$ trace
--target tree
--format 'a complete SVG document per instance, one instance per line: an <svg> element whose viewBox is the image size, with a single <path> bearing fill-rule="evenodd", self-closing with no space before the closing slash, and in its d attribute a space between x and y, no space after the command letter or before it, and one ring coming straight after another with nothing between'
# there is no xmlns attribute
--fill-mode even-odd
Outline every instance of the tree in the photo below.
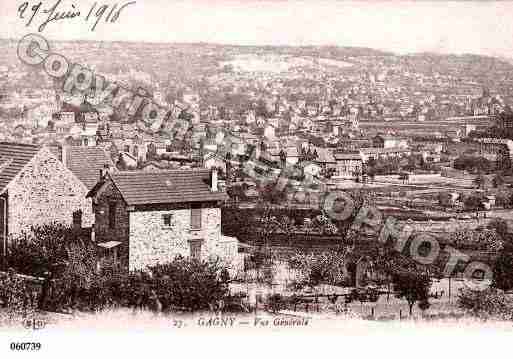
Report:
<svg viewBox="0 0 513 359"><path fill-rule="evenodd" d="M375 178L375 173L374 169L369 168L366 173L371 182L373 182Z"/></svg>
<svg viewBox="0 0 513 359"><path fill-rule="evenodd" d="M355 182L360 182L360 177L362 176L362 172L360 168L356 168L352 173L352 176L355 180Z"/></svg>
<svg viewBox="0 0 513 359"><path fill-rule="evenodd" d="M47 272L51 272L55 270L56 266L63 264L68 260L68 246L75 241L75 237L71 228L57 223L32 227L30 232L24 232L12 239L9 248L7 259L7 264L18 272L29 275L42 276Z"/></svg>
<svg viewBox="0 0 513 359"><path fill-rule="evenodd" d="M165 308L181 307L192 311L199 310L207 310L215 306L218 301L223 300L228 293L227 276L223 273L225 268L218 260L201 261L190 258L177 257L167 264L157 265L148 269L153 273L152 286L156 289L156 293Z"/></svg>
<svg viewBox="0 0 513 359"><path fill-rule="evenodd" d="M451 201L451 194L447 192L440 192L438 195L438 201L441 206L446 206L450 205Z"/></svg>
<svg viewBox="0 0 513 359"><path fill-rule="evenodd" d="M492 166L490 161L483 157L474 156L468 155L464 155L459 157L454 160L454 168L461 170L465 170L475 172L489 172Z"/></svg>
<svg viewBox="0 0 513 359"><path fill-rule="evenodd" d="M476 193L473 193L466 197L464 201L465 208L469 209L470 210L475 210L477 214L480 210L484 209L483 200L482 196Z"/></svg>
<svg viewBox="0 0 513 359"><path fill-rule="evenodd" d="M424 312L430 307L430 304L428 300L421 300L418 304L419 309L421 309L423 313Z"/></svg>
<svg viewBox="0 0 513 359"><path fill-rule="evenodd" d="M286 164L286 161L287 157L286 153L282 148L279 153L280 163L282 168L285 168Z"/></svg>
<svg viewBox="0 0 513 359"><path fill-rule="evenodd" d="M29 310L33 310L33 304L29 297L29 291L27 288L27 284L15 274L14 270L10 269L7 273L0 273L0 302L1 314L7 314L9 320L14 322L18 318L26 315ZM7 324L2 322L3 318L0 314L0 324Z"/></svg>
<svg viewBox="0 0 513 359"><path fill-rule="evenodd" d="M495 188L500 187L504 185L505 181L502 175L500 174L496 174L493 180L493 185Z"/></svg>
<svg viewBox="0 0 513 359"><path fill-rule="evenodd" d="M505 208L510 208L510 207L512 203L512 194L511 190L503 188L496 192L496 198L495 202L497 206L501 206Z"/></svg>
<svg viewBox="0 0 513 359"><path fill-rule="evenodd" d="M496 288L507 291L513 289L513 252L510 250L503 250L497 258L494 264L493 271L493 283L492 285Z"/></svg>
<svg viewBox="0 0 513 359"><path fill-rule="evenodd" d="M428 301L429 295L429 291L431 284L431 280L428 274L418 271L408 271L401 269L392 272L392 281L397 298L404 298L408 303L410 316L412 315L413 307L416 302Z"/></svg>
<svg viewBox="0 0 513 359"><path fill-rule="evenodd" d="M320 175L325 178L328 179L329 179L334 175L336 171L335 168L333 168L323 167L320 172Z"/></svg>
<svg viewBox="0 0 513 359"><path fill-rule="evenodd" d="M227 188L227 192L228 196L234 200L236 203L240 200L245 200L246 198L244 187L245 183L241 184L236 184L232 185Z"/></svg>
<svg viewBox="0 0 513 359"><path fill-rule="evenodd" d="M508 228L507 221L501 218L494 218L488 223L487 228L493 230L495 230L499 236L503 238L507 235L508 231Z"/></svg>
<svg viewBox="0 0 513 359"><path fill-rule="evenodd" d="M287 200L286 194L284 190L280 190L275 183L268 183L264 185L259 187L258 186L258 190L262 199L268 203L277 204L281 204Z"/></svg>
<svg viewBox="0 0 513 359"><path fill-rule="evenodd" d="M414 171L416 167L416 161L414 156L409 156L407 159L408 163L403 168L407 171ZM422 156L421 159L422 161Z"/></svg>
<svg viewBox="0 0 513 359"><path fill-rule="evenodd" d="M475 316L487 319L491 317L496 319L509 321L512 319L513 307L513 302L509 296L503 292L492 287L482 290L463 289L458 296L458 306Z"/></svg>
<svg viewBox="0 0 513 359"><path fill-rule="evenodd" d="M345 253L339 253L331 251L327 251L319 254L298 254L289 259L289 267L298 271L298 277L297 284L300 288L306 286L312 288L320 284L325 283L334 285L338 285L348 277L348 274L345 268Z"/></svg>

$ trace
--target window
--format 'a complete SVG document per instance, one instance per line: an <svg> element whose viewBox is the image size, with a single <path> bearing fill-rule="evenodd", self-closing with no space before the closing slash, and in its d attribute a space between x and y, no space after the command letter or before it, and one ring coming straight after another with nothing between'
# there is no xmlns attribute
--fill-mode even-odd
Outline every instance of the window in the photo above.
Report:
<svg viewBox="0 0 513 359"><path fill-rule="evenodd" d="M194 205L191 209L191 229L196 230L202 229L201 228L201 214L202 212L201 205L197 206L198 205Z"/></svg>
<svg viewBox="0 0 513 359"><path fill-rule="evenodd" d="M201 241L193 241L191 242L190 243L190 247L191 257L198 260L201 259Z"/></svg>
<svg viewBox="0 0 513 359"><path fill-rule="evenodd" d="M163 214L162 216L163 226L166 227L170 227L171 225L172 214Z"/></svg>
<svg viewBox="0 0 513 359"><path fill-rule="evenodd" d="M113 229L116 225L116 202L110 202L109 205L108 215L109 221L109 228Z"/></svg>

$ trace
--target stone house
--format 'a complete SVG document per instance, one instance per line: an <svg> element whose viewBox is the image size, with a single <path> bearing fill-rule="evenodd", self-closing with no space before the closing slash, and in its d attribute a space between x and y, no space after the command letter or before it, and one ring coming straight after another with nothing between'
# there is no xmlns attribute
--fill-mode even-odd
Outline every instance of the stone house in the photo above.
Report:
<svg viewBox="0 0 513 359"><path fill-rule="evenodd" d="M389 149L387 148L408 148L408 144L407 140L400 138L392 136L381 135L377 135L372 139L373 145L373 147Z"/></svg>
<svg viewBox="0 0 513 359"><path fill-rule="evenodd" d="M82 211L82 225L91 226L94 218L91 207L91 200L86 198L89 189L46 147L40 147L35 145L0 142L0 226L1 252L5 253L8 237L29 230L34 225L40 225L55 222L72 225L74 212Z"/></svg>
<svg viewBox="0 0 513 359"><path fill-rule="evenodd" d="M408 149L398 147L390 148L380 148L375 147L371 148L361 148L359 152L361 156L364 163L367 163L369 159L373 159L377 161L380 160L386 160L392 158L401 158L406 157L411 155L411 151Z"/></svg>
<svg viewBox="0 0 513 359"><path fill-rule="evenodd" d="M330 169L334 169L335 171L336 165L336 161L333 155L333 153L331 149L325 148L316 148L317 156L313 161L317 164L323 169L325 170Z"/></svg>
<svg viewBox="0 0 513 359"><path fill-rule="evenodd" d="M140 171L107 172L87 195L93 198L93 209L96 219L94 229L96 241L100 246L117 248L115 255L123 266L130 270L143 269L148 266L170 261L175 255L190 256L204 259L210 256L218 256L234 269L237 264L238 252L238 242L236 238L223 236L221 232L221 202L228 198L226 193L218 190L217 181L217 171L199 170L165 170L156 172Z"/></svg>
<svg viewBox="0 0 513 359"><path fill-rule="evenodd" d="M363 174L363 161L361 155L358 153L335 153L334 157L336 161L336 169L334 177L347 178L354 178L356 174Z"/></svg>
<svg viewBox="0 0 513 359"><path fill-rule="evenodd" d="M479 145L478 155L496 163L498 167L503 169L511 167L511 160L513 156L513 141L509 139L481 138L480 139L476 139L476 141Z"/></svg>

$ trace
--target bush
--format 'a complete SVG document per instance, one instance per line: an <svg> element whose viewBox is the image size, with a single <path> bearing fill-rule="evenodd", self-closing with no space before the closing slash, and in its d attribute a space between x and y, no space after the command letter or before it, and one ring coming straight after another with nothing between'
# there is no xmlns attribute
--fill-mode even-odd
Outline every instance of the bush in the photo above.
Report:
<svg viewBox="0 0 513 359"><path fill-rule="evenodd" d="M56 284L56 291L50 302L50 307L61 310L70 307L84 311L96 311L111 307L126 307L145 308L154 311L166 311L177 309L190 311L207 310L220 305L229 292L227 282L229 278L218 261L200 261L188 258L177 257L172 262L151 267L148 272L140 271L129 273L114 268L110 268L99 273L89 271L83 267L74 266L69 268L66 275L59 279Z"/></svg>
<svg viewBox="0 0 513 359"><path fill-rule="evenodd" d="M458 301L459 307L465 310L469 313L475 316L486 319L492 319L513 320L513 299L507 296L501 291L494 288L488 288L482 291L477 291L469 289L465 289L459 294Z"/></svg>
<svg viewBox="0 0 513 359"><path fill-rule="evenodd" d="M71 243L66 247L66 261L60 273L50 272L51 276L47 279L52 281L52 287L51 296L44 299L44 309L57 310L64 310L68 308L73 308L81 310L98 310L104 308L110 297L109 293L105 289L105 284L111 277L108 273L98 272L96 267L97 259L96 249L93 244Z"/></svg>
<svg viewBox="0 0 513 359"><path fill-rule="evenodd" d="M286 307L286 303L284 299L281 294L277 293L273 294L268 297L268 302L267 304L271 312L276 313L285 308Z"/></svg>
<svg viewBox="0 0 513 359"><path fill-rule="evenodd" d="M431 286L431 280L428 274L423 272L403 269L397 269L392 274L392 281L394 289L398 298L404 298L408 303L410 316L412 315L413 305L417 302L421 303L428 300L429 294L429 290Z"/></svg>
<svg viewBox="0 0 513 359"><path fill-rule="evenodd" d="M476 246L494 250L500 250L503 245L503 241L495 229L472 230L465 228L449 233L447 238L449 243L455 246L461 247L462 246Z"/></svg>
<svg viewBox="0 0 513 359"><path fill-rule="evenodd" d="M505 290L509 290L513 289L513 253L508 247L508 250L502 250L498 257L496 259L493 268L493 286L499 289Z"/></svg>
<svg viewBox="0 0 513 359"><path fill-rule="evenodd" d="M67 258L67 252L66 248L69 243L73 241L72 231L69 227L56 223L32 227L30 231L21 233L19 236L13 238L10 242L7 258L7 265L12 268L17 272L29 275L41 276L48 272L55 270L56 265L64 262Z"/></svg>
<svg viewBox="0 0 513 359"><path fill-rule="evenodd" d="M492 164L490 161L483 157L467 155L464 155L459 157L454 160L454 168L460 170L466 170L472 172L489 172L492 168Z"/></svg>
<svg viewBox="0 0 513 359"><path fill-rule="evenodd" d="M151 286L155 291L158 298L162 304L164 310L176 307L191 311L204 310L211 309L224 299L228 293L228 286L226 282L220 279L223 268L218 261L200 261L188 258L177 257L170 263L148 268L152 274Z"/></svg>
<svg viewBox="0 0 513 359"><path fill-rule="evenodd" d="M313 287L322 283L326 283L336 285L341 283L345 278L345 262L343 256L335 252L326 252L319 254L311 254L307 255L303 254L299 254L289 259L288 263L290 268L295 269L299 272L297 283L298 287L308 286Z"/></svg>
<svg viewBox="0 0 513 359"><path fill-rule="evenodd" d="M1 311L8 317L4 318L0 318L0 323L4 319L11 321L26 315L35 309L35 298L32 297L27 284L15 274L13 270L9 270L8 274L0 274L0 306L3 310Z"/></svg>
<svg viewBox="0 0 513 359"><path fill-rule="evenodd" d="M96 270L98 258L95 244L78 240L68 227L56 224L36 227L14 239L7 261L17 271L27 274L45 277L44 294L40 302L42 309L53 310L65 310L70 308L87 311L95 311L110 307L143 307L158 311L179 308L191 311L210 309L214 306L222 306L221 302L228 293L229 274L225 267L221 266L219 261L200 261L189 258L178 257L169 263L150 267L148 272L137 272L129 273L114 265L103 266L101 271ZM10 307L15 307L16 298L24 296L19 283L11 279L4 283L0 282L0 299Z"/></svg>

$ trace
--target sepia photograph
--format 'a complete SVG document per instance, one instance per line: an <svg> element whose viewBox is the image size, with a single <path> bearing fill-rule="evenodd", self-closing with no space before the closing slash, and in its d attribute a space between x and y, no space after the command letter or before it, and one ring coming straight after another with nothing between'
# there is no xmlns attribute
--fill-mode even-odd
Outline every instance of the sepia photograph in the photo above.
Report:
<svg viewBox="0 0 513 359"><path fill-rule="evenodd" d="M436 358L444 343L457 355L478 345L486 356L502 355L482 346L513 330L513 1L459 1L109 0L0 0L0 351L12 358L24 351L44 356L66 344L74 347L58 356L93 353L133 355L144 346L139 339L109 339L116 334L140 332L148 340L178 344L188 334L186 355L220 344L233 356L259 355L259 346L287 350L279 335L307 344L307 357L317 356L323 339L345 347L347 355L379 356L381 344L412 336L437 336L436 343L403 341L401 347L416 345L418 349L392 349L396 356ZM156 355L169 351L152 347ZM254 338L246 344L239 336Z"/></svg>

